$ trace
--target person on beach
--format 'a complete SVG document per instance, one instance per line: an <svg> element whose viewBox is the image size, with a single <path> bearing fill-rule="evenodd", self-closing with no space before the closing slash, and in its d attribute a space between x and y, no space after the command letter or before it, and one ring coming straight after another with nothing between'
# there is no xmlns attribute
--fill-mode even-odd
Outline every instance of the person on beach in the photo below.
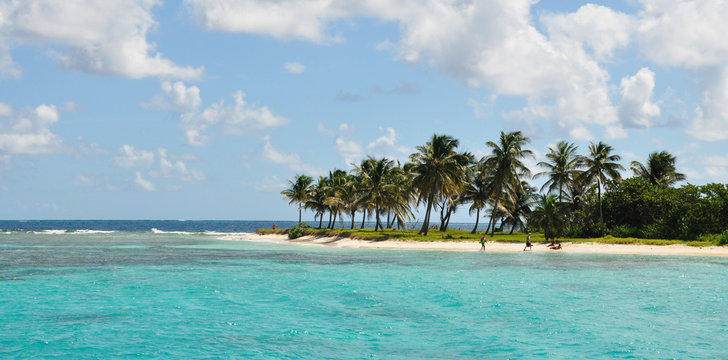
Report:
<svg viewBox="0 0 728 360"><path fill-rule="evenodd" d="M526 242L526 244L523 250L524 251L526 251L527 248L530 248L532 251L531 235L530 231L527 235Z"/></svg>
<svg viewBox="0 0 728 360"><path fill-rule="evenodd" d="M486 235L484 234L480 240L480 242L481 246L480 251L485 251L485 243L487 243Z"/></svg>

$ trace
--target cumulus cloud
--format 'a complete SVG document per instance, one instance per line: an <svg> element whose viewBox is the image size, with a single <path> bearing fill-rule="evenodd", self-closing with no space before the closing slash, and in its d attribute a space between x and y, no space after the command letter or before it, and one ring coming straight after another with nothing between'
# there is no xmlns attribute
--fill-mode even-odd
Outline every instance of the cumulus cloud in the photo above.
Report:
<svg viewBox="0 0 728 360"><path fill-rule="evenodd" d="M31 109L16 110L8 104L0 103L0 153L7 155L33 155L56 152L62 150L64 144L59 137L51 131L50 127L59 120L59 114L56 106L43 104Z"/></svg>
<svg viewBox="0 0 728 360"><path fill-rule="evenodd" d="M300 63L296 62L289 62L284 64L284 69L289 73L295 74L299 74L305 72L306 70L306 66Z"/></svg>
<svg viewBox="0 0 728 360"><path fill-rule="evenodd" d="M61 64L67 68L81 72L139 78L154 76L185 79L200 78L203 72L201 67L180 66L165 57L155 48L155 44L147 41L147 32L158 25L152 14L152 9L160 2L153 0L116 0L100 1L84 0L72 1L28 0L26 1L7 1L0 4L0 13L2 17L0 28L6 40L0 48L0 71L7 75L18 76L20 70L12 61L7 44L21 46L25 44L48 46L56 50L50 52Z"/></svg>
<svg viewBox="0 0 728 360"><path fill-rule="evenodd" d="M194 146L202 146L207 144L210 139L207 133L208 128L218 125L222 127L223 133L227 135L239 135L284 125L288 123L288 118L276 115L267 106L257 106L249 104L245 101L245 93L240 90L232 94L233 102L229 105L223 99L201 110L202 100L198 86L186 86L183 82L179 81L173 83L165 81L161 83L163 94L153 97L150 103L142 105L164 109L181 113L180 118L180 124L184 131L187 143Z"/></svg>
<svg viewBox="0 0 728 360"><path fill-rule="evenodd" d="M277 176L273 175L255 183L253 188L258 191L267 192L273 192L277 193L284 189L286 186L285 182L280 179Z"/></svg>
<svg viewBox="0 0 728 360"><path fill-rule="evenodd" d="M155 156L152 151L138 150L132 146L125 144L120 149L118 155L113 159L116 166L125 168L144 167L151 167L155 161Z"/></svg>
<svg viewBox="0 0 728 360"><path fill-rule="evenodd" d="M118 153L113 160L116 166L124 168L142 168L149 169L147 174L154 178L172 178L187 182L197 182L205 179L204 174L197 170L189 169L184 162L169 154L167 150L163 148L159 148L156 152L145 150L137 150L132 146L125 144L120 148Z"/></svg>
<svg viewBox="0 0 728 360"><path fill-rule="evenodd" d="M364 150L362 146L355 140L348 139L343 136L338 136L335 140L335 148L338 154L343 158L344 162L347 166L358 163L364 156Z"/></svg>
<svg viewBox="0 0 728 360"><path fill-rule="evenodd" d="M263 149L263 158L277 164L282 164L287 166L291 170L298 172L302 172L309 175L316 175L324 173L323 171L305 163L297 153L282 153L275 148L271 142L271 137L267 135L263 137L264 144Z"/></svg>
<svg viewBox="0 0 728 360"><path fill-rule="evenodd" d="M660 116L660 109L658 105L651 101L655 84L655 74L649 68L642 68L634 76L628 77L624 77L621 81L621 91L622 101L619 107L619 112L620 120L628 126L649 128L655 125L655 119Z"/></svg>
<svg viewBox="0 0 728 360"><path fill-rule="evenodd" d="M393 127L381 128L379 130L385 132L385 134L371 142L367 146L368 152L369 150L373 156L382 156L395 159L405 160L412 151L408 148L404 146L400 146L396 143L398 136Z"/></svg>
<svg viewBox="0 0 728 360"><path fill-rule="evenodd" d="M590 131L585 127L580 126L580 127L573 128L569 133L569 136L575 140L582 141L589 141L593 140L593 137Z"/></svg>
<svg viewBox="0 0 728 360"><path fill-rule="evenodd" d="M728 3L720 0L689 1L685 0L641 0L644 9L640 14L638 33L640 48L648 59L663 66L682 67L692 72L701 95L695 110L695 116L688 131L691 135L703 140L714 141L728 139L728 45L723 36L728 30L728 24L723 17L728 11Z"/></svg>
<svg viewBox="0 0 728 360"><path fill-rule="evenodd" d="M155 185L148 180L144 179L139 171L138 170L135 174L135 184L146 191L151 192L155 191L156 189Z"/></svg>
<svg viewBox="0 0 728 360"><path fill-rule="evenodd" d="M187 87L181 80L173 83L164 80L161 84L163 94L153 97L151 103L147 104L143 104L143 106L181 112L193 111L199 108L202 102L200 95L200 89L196 86L191 86Z"/></svg>

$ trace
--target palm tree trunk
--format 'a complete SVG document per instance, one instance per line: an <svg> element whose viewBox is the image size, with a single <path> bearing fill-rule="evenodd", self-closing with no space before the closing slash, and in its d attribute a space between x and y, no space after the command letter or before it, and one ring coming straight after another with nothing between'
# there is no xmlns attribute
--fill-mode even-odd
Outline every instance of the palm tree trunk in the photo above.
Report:
<svg viewBox="0 0 728 360"><path fill-rule="evenodd" d="M497 210L499 204L500 196L500 190L496 195L494 207L491 216L492 225L491 232L491 237L494 236L495 228L496 224L495 223L495 214Z"/></svg>
<svg viewBox="0 0 728 360"><path fill-rule="evenodd" d="M330 225L330 229L332 229L332 231L335 227L335 224L337 216L338 213L332 211L333 215L333 220Z"/></svg>
<svg viewBox="0 0 728 360"><path fill-rule="evenodd" d="M351 215L351 229L354 229L355 223L354 225L355 221L355 214L356 210L352 210Z"/></svg>
<svg viewBox="0 0 728 360"><path fill-rule="evenodd" d="M301 224L302 216L302 206L300 202L299 205L299 219L298 223Z"/></svg>
<svg viewBox="0 0 728 360"><path fill-rule="evenodd" d="M322 227L322 222L324 213L322 212L320 212L319 215L319 224L318 229L321 229Z"/></svg>
<svg viewBox="0 0 728 360"><path fill-rule="evenodd" d="M387 213L387 229L390 229L391 227L390 223L391 215L391 210L388 210Z"/></svg>
<svg viewBox="0 0 728 360"><path fill-rule="evenodd" d="M601 187L599 179L597 179L598 187L598 198L599 210L601 229L601 236L603 237L605 234L605 229L603 217L603 213L601 199Z"/></svg>
<svg viewBox="0 0 728 360"><path fill-rule="evenodd" d="M513 234L515 227L516 229L517 223L514 219L514 223L512 225L511 230L509 234Z"/></svg>
<svg viewBox="0 0 728 360"><path fill-rule="evenodd" d="M327 227L328 228L332 227L331 226L332 218L333 215L331 211L329 211L329 221Z"/></svg>
<svg viewBox="0 0 728 360"><path fill-rule="evenodd" d="M423 220L423 225L421 229L418 234L423 234L426 236L428 231L430 216L432 205L432 203L434 199L434 192L431 192L431 193L428 199L427 208L424 221Z"/></svg>
<svg viewBox="0 0 728 360"><path fill-rule="evenodd" d="M474 227L472 231L471 232L472 234L476 233L478 227L479 221L479 217L480 209L478 206L476 214L476 222Z"/></svg>
<svg viewBox="0 0 728 360"><path fill-rule="evenodd" d="M375 216L376 220L375 227L375 231L376 231L381 227L380 220L379 216L380 212L379 200L377 198L377 201L375 203Z"/></svg>
<svg viewBox="0 0 728 360"><path fill-rule="evenodd" d="M366 206L363 210L363 212L361 226L361 227L359 228L364 229L366 217L367 211Z"/></svg>

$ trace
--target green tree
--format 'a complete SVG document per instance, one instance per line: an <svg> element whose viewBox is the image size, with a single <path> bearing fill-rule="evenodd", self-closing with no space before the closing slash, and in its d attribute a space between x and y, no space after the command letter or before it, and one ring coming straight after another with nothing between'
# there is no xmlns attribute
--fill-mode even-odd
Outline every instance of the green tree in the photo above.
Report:
<svg viewBox="0 0 728 360"><path fill-rule="evenodd" d="M461 196L465 202L470 202L469 214L471 215L475 210L476 214L476 220L475 225L471 233L475 233L478 227L481 209L485 208L492 194L492 172L483 163L479 162L473 166L473 168L469 173L469 179L466 184Z"/></svg>
<svg viewBox="0 0 728 360"><path fill-rule="evenodd" d="M375 228L376 232L379 228L384 229L380 221L380 212L382 205L386 198L389 184L390 176L395 163L391 160L386 158L376 159L370 157L361 162L359 166L355 167L354 171L362 178L361 190L363 194L370 201L374 202L375 216L376 221Z"/></svg>
<svg viewBox="0 0 728 360"><path fill-rule="evenodd" d="M284 197L290 200L288 204L298 203L299 217L299 225L302 221L302 216L303 204L310 198L310 187L313 181L311 177L304 175L296 175L293 181L289 180L289 186L290 187L280 192Z"/></svg>
<svg viewBox="0 0 728 360"><path fill-rule="evenodd" d="M686 179L685 175L677 172L675 167L676 157L666 151L650 153L646 164L635 161L631 161L631 169L635 175L644 178L654 185L665 187L670 187L675 183Z"/></svg>
<svg viewBox="0 0 728 360"><path fill-rule="evenodd" d="M560 235L563 219L562 213L559 208L559 204L555 195L539 195L537 205L530 215L528 219L529 226L537 227L543 230L546 239Z"/></svg>
<svg viewBox="0 0 728 360"><path fill-rule="evenodd" d="M413 186L418 190L418 204L424 201L426 205L425 216L422 227L419 233L426 235L428 231L432 207L436 199L441 196L449 196L456 193L460 190L461 180L464 176L464 169L468 161L468 157L455 151L459 144L458 140L446 135L440 135L434 134L431 139L426 145L417 147L418 152L410 155L411 164L410 169L413 175Z"/></svg>
<svg viewBox="0 0 728 360"><path fill-rule="evenodd" d="M315 215L314 219L319 218L319 224L318 228L321 229L323 217L328 209L326 204L326 200L330 191L330 188L326 177L320 176L317 183L310 186L310 195L305 204L305 208L312 210Z"/></svg>
<svg viewBox="0 0 728 360"><path fill-rule="evenodd" d="M604 236L605 232L604 220L601 199L601 191L602 185L606 183L609 178L617 182L621 181L621 175L619 171L625 168L617 162L621 160L621 156L612 153L614 148L600 141L598 144L591 143L589 147L589 155L582 158L585 169L581 176L582 176L585 182L590 183L596 182L597 188L597 196L599 211L601 231L601 236Z"/></svg>
<svg viewBox="0 0 728 360"><path fill-rule="evenodd" d="M524 164L522 160L528 157L533 157L533 152L522 148L531 141L519 131L512 132L507 134L501 131L498 143L489 140L486 145L491 148L491 154L484 157L480 160L488 167L493 169L493 183L494 205L490 221L492 224L491 237L495 231L495 216L500 204L501 197L505 193L510 196L515 196L513 190L520 186L521 177L530 177L530 171Z"/></svg>
<svg viewBox="0 0 728 360"><path fill-rule="evenodd" d="M503 208L507 222L511 224L511 229L510 233L512 234L517 225L524 229L527 227L523 222L523 218L528 216L532 212L531 208L537 195L536 192L536 188L532 187L528 182L522 181L520 186L515 189L515 197L508 197L509 201L504 201Z"/></svg>
<svg viewBox="0 0 728 360"><path fill-rule="evenodd" d="M574 181L578 176L581 165L581 159L576 153L578 147L571 143L563 141L559 141L555 148L549 147L549 151L546 155L547 161L539 162L537 165L545 168L547 170L534 175L537 177L547 177L547 181L541 186L541 191L547 190L550 194L558 191L558 198L559 202L563 202L564 188L568 189L574 186Z"/></svg>

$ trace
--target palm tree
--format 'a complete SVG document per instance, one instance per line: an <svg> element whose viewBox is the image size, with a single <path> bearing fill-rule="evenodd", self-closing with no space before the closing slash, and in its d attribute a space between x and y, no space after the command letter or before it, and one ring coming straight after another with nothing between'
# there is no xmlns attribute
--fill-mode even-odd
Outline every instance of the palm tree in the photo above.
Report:
<svg viewBox="0 0 728 360"><path fill-rule="evenodd" d="M666 188L679 181L685 180L685 175L677 172L675 167L676 157L666 151L649 153L648 159L646 165L636 161L631 161L631 168L635 175L644 178L654 185L657 185Z"/></svg>
<svg viewBox="0 0 728 360"><path fill-rule="evenodd" d="M568 188L573 186L574 180L579 174L578 168L581 168L581 158L575 154L578 147L571 143L560 141L556 144L556 148L549 147L549 153L545 155L548 160L540 162L536 165L546 168L546 170L535 175L537 177L547 176L548 179L541 188L541 192L547 189L550 194L558 190L559 197L558 198L559 202L563 202L564 187Z"/></svg>
<svg viewBox="0 0 728 360"><path fill-rule="evenodd" d="M411 168L413 176L413 185L418 191L417 203L426 202L426 212L422 227L418 234L427 235L430 220L430 216L433 204L438 196L447 196L457 193L464 174L464 168L468 161L467 156L456 152L459 141L450 136L434 134L431 139L426 145L417 147L418 152L410 154Z"/></svg>
<svg viewBox="0 0 728 360"><path fill-rule="evenodd" d="M305 208L313 210L315 214L314 219L319 218L319 224L318 228L321 229L323 217L328 208L326 204L326 200L330 191L330 188L326 177L320 176L317 183L312 185L310 188L310 195L304 206Z"/></svg>
<svg viewBox="0 0 728 360"><path fill-rule="evenodd" d="M376 160L370 157L361 162L359 166L354 169L357 174L362 177L362 192L367 198L375 204L375 216L376 220L375 231L381 228L383 231L384 227L381 225L379 217L382 203L385 198L388 184L389 174L392 170L394 166L394 161L384 158Z"/></svg>
<svg viewBox="0 0 728 360"><path fill-rule="evenodd" d="M327 181L330 187L330 190L326 199L325 203L328 207L333 219L330 223L328 228L334 229L337 217L341 214L344 206L344 201L339 197L341 188L347 182L347 175L345 171L338 169L334 169L334 171L330 172Z"/></svg>
<svg viewBox="0 0 728 360"><path fill-rule="evenodd" d="M510 233L512 234L516 226L520 226L522 230L526 228L522 218L527 216L532 212L531 207L537 194L535 193L537 189L533 187L525 181L522 181L519 187L515 188L515 197L510 197L510 201L504 201L502 210L503 209L505 213L506 221L512 225Z"/></svg>
<svg viewBox="0 0 728 360"><path fill-rule="evenodd" d="M545 238L548 239L557 235L563 223L561 212L558 208L558 203L555 195L539 195L538 203L533 211L528 218L529 226L534 226L543 229L544 231Z"/></svg>
<svg viewBox="0 0 728 360"><path fill-rule="evenodd" d="M530 170L525 166L521 160L527 157L533 157L532 151L523 149L524 145L528 144L530 140L519 131L512 132L507 134L501 131L499 142L488 141L486 145L491 148L491 154L480 159L486 166L493 169L493 180L494 206L490 221L492 225L491 237L495 231L494 221L501 197L504 192L510 189L514 189L519 186L521 177L530 177ZM513 195L510 191L507 194Z"/></svg>
<svg viewBox="0 0 728 360"><path fill-rule="evenodd" d="M302 216L303 204L310 198L310 186L313 181L311 177L304 175L296 175L293 181L289 180L289 188L280 192L285 198L290 199L289 205L298 202L299 218L299 225L302 221Z"/></svg>
<svg viewBox="0 0 728 360"><path fill-rule="evenodd" d="M471 233L475 233L478 227L481 209L485 208L489 199L492 194L492 172L482 163L477 163L469 174L470 178L465 187L461 196L465 202L470 202L469 214L472 215L474 210L476 213L476 220L475 225Z"/></svg>
<svg viewBox="0 0 728 360"><path fill-rule="evenodd" d="M605 232L601 199L601 187L609 179L617 181L621 181L621 175L618 170L624 170L624 167L617 162L621 160L621 156L612 153L613 149L612 147L600 141L598 144L591 143L589 147L589 156L582 158L585 169L582 175L586 183L594 183L596 180L598 195L598 202L602 237Z"/></svg>

